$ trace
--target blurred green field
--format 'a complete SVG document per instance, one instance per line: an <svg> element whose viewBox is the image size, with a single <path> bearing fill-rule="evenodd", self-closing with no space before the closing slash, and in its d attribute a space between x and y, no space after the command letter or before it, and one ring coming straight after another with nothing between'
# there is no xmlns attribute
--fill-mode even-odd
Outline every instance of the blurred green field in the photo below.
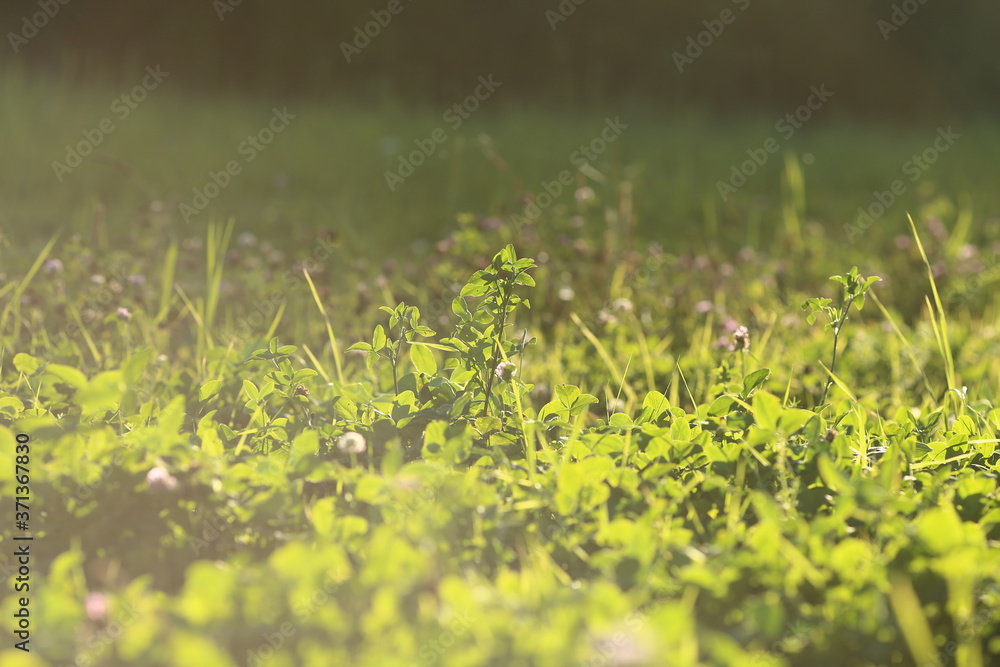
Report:
<svg viewBox="0 0 1000 667"><path fill-rule="evenodd" d="M163 666L664 665L992 665L1000 661L1000 406L1000 224L995 158L1000 129L986 120L952 127L961 136L912 181L912 156L932 149L943 125L869 126L840 118L832 101L775 151L739 191L723 202L716 184L779 133L779 117L661 116L631 102L585 109L520 108L498 91L393 192L385 182L400 153L447 124L443 110L382 101L186 96L164 80L60 182L51 165L114 110L123 89L30 78L11 69L0 79L5 156L0 173L0 485L6 499L30 485L31 567L32 655L4 628L3 667L75 664ZM188 224L183 207L232 159L241 170ZM240 145L284 108L295 116L250 163ZM583 169L573 155L618 117L628 127ZM844 230L898 179L896 201L868 229ZM0 604L8 620L24 603L6 588ZM13 529L5 521L0 552L11 554ZM13 572L14 558L2 556L0 572Z"/></svg>
<svg viewBox="0 0 1000 667"><path fill-rule="evenodd" d="M188 95L173 87L169 75L132 110L115 101L131 89L125 85L75 86L64 80L30 77L12 67L0 81L2 98L19 101L0 108L6 158L0 176L0 224L13 239L34 242L58 229L89 234L96 205L104 206L108 241L125 241L155 201L177 235L189 232L180 210L232 159L243 169L204 211L190 217L192 229L203 230L210 220L236 217L240 228L281 242L302 242L318 227L332 228L351 241L362 254L407 253L413 240L435 241L450 229L459 213L507 217L524 211L523 196L539 192L572 164L573 153L599 136L607 118L618 118L629 127L593 163L595 170L585 181L605 195L626 179L634 190L636 231L643 237L687 249L719 244L734 252L744 245L764 246L781 220L782 178L786 153L800 159L808 194L804 217L823 226L838 243L837 229L856 219L858 206L869 206L876 191L887 191L894 179L904 179L907 189L866 238L866 244L883 244L905 230L905 213L939 196L971 208L984 223L1000 215L1000 200L992 170L1000 143L1000 127L986 120L957 123L951 127L961 137L914 181L903 169L913 156L931 148L943 124L865 124L838 118L835 96L789 139L775 128L784 114L754 117L651 112L636 101L585 109L521 107L500 88L455 130L442 117L449 109L410 105L391 100L294 99ZM447 138L410 178L390 192L384 172L398 169L400 156L440 127ZM723 202L717 187L770 138L781 146L736 193ZM275 107L296 115L251 164L238 149L248 136L266 127ZM80 166L58 178L52 163L66 161L67 150L96 130L103 118L114 125ZM563 191L555 203L571 207L571 193Z"/></svg>

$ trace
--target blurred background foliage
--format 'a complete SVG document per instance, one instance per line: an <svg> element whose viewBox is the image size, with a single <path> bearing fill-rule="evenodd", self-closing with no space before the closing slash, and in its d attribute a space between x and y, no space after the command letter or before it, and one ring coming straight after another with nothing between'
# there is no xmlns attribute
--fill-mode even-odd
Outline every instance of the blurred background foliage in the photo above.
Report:
<svg viewBox="0 0 1000 667"><path fill-rule="evenodd" d="M1000 59L995 57L1000 5L989 0L811 0L748 0L699 3L634 0L628 2L508 0L502 3L400 0L403 10L348 65L341 46L389 2L297 0L269 3L234 0L178 0L174 1L94 0L64 4L44 28L44 42L4 50L2 59L18 58L31 68L51 68L87 80L97 77L127 80L147 64L158 63L193 89L228 89L255 93L386 96L442 102L464 93L479 74L492 73L519 99L567 104L584 104L626 98L672 110L695 107L742 114L749 109L779 109L800 104L803 90L822 83L837 91L839 112L897 120L947 110L959 113L995 113L1000 107ZM734 11L737 19L680 77L672 57L726 8ZM0 25L17 32L24 17L40 10L38 2L17 0L0 6ZM877 22L890 20L895 8L910 12L904 28L884 35ZM546 12L573 8L568 20L554 23Z"/></svg>

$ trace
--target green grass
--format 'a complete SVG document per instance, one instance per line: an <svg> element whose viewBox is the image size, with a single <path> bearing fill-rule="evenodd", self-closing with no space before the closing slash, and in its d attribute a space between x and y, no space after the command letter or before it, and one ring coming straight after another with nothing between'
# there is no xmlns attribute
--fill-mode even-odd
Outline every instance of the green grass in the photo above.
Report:
<svg viewBox="0 0 1000 667"><path fill-rule="evenodd" d="M989 177L996 129L975 127L874 227L851 244L842 229L845 216L891 183L909 154L933 141L934 127L885 130L835 120L809 127L725 206L713 184L736 158L768 137L772 121L730 123L642 117L595 166L594 198L563 197L531 224L490 223L568 166L571 152L620 109L552 113L499 104L449 139L464 150L422 170L391 196L382 179L381 137L425 137L436 123L434 110L303 103L300 116L189 228L169 204L225 164L243 135L265 124L275 101L185 99L165 84L100 147L142 178L166 209L151 212L141 187L107 165L89 162L58 185L49 158L103 111L116 94L7 77L3 91L43 103L33 116L5 104L0 121L22 129L0 174L0 222L9 237L0 250L0 466L30 469L31 657L4 644L3 666L59 664L134 665L908 665L986 666L1000 661L999 363L995 192ZM838 334L807 322L806 299L837 309L853 279L850 267L883 279L836 317ZM505 171L475 146L478 134L488 133ZM14 568L12 531L5 528L0 566ZM24 484L5 472L0 487L12 499ZM731 349L739 325L749 330L749 349ZM5 589L0 606L13 615L20 595ZM494 375L501 358L517 365L513 378ZM30 436L29 451L17 451L16 433Z"/></svg>
<svg viewBox="0 0 1000 667"><path fill-rule="evenodd" d="M787 142L773 127L782 115L726 118L688 113L665 117L629 103L598 109L531 109L504 98L502 87L456 131L441 119L444 109L330 99L198 97L185 93L168 77L122 121L110 107L131 85L83 86L24 74L12 68L0 82L3 98L19 100L0 111L0 120L9 133L0 181L1 225L11 235L20 229L89 232L96 204L104 205L109 240L123 239L122 231L148 223L143 212L154 200L162 203L166 223L182 235L187 229L177 208L230 160L241 161L244 170L191 224L202 231L211 218L236 217L242 228L301 244L319 227L328 227L362 245L371 241L361 230L378 232L379 248L404 253L414 239L436 240L461 212L506 216L523 212L522 198L573 166L569 158L581 145L598 136L607 117L618 117L630 127L594 162L595 172L612 186L626 178L635 189L635 222L644 235L666 243L677 233L703 247L723 242L729 249L766 244L780 218L782 154L774 155L725 205L718 196L717 181L729 178L731 166L747 160L746 152L775 136L784 150L814 163L803 167L805 182L823 184L811 190L804 213L833 233L871 202L874 190L887 190L895 178L905 179L908 191L870 234L881 241L906 232L905 211L940 195L955 203L965 197L984 221L1000 214L1000 203L992 177L993 157L1000 148L1000 131L987 121L954 124L962 138L914 184L900 170L913 154L931 146L941 122L914 123L903 127L870 126L838 118L833 100ZM426 164L391 194L383 173L398 166L398 154L441 127L448 137ZM65 159L67 145L77 143L106 116L116 127L81 165L58 182L51 163ZM237 148L247 136L266 126L275 106L298 116L253 163L245 164ZM502 163L487 158L482 144L485 139ZM572 205L566 193L556 203Z"/></svg>

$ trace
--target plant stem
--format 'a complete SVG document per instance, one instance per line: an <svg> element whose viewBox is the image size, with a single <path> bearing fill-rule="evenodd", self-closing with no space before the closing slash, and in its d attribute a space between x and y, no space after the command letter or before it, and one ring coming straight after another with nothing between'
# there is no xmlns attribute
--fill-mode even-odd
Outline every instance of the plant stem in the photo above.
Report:
<svg viewBox="0 0 1000 667"><path fill-rule="evenodd" d="M849 311L855 297L851 296L845 303L840 317L834 327L834 343L831 363L829 371L830 377L828 377L820 402L821 407L825 403L829 390L833 383L833 376L835 373L836 364L837 360L838 346L840 332L847 320Z"/></svg>
<svg viewBox="0 0 1000 667"><path fill-rule="evenodd" d="M495 377L495 370L499 362L503 339L503 333L505 328L507 311L510 297L513 291L513 282L517 274L512 274L511 277L504 286L504 294L500 310L498 326L495 336L494 347L494 353L486 369L487 375L487 381L485 389L485 397L483 409L483 416L489 415L489 404L491 396L492 388Z"/></svg>

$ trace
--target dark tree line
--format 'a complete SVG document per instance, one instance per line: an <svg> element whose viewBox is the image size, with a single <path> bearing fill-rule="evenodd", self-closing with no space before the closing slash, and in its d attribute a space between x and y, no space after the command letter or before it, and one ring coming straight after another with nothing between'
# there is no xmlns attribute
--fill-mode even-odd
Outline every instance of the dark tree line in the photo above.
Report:
<svg viewBox="0 0 1000 667"><path fill-rule="evenodd" d="M272 0L16 0L0 5L0 25L6 38L0 60L86 77L125 78L156 62L193 88L222 88L281 93L396 95L444 102L464 93L479 75L491 73L504 82L506 95L564 103L581 103L626 97L671 107L705 107L723 111L753 107L786 109L799 103L811 85L825 84L837 94L838 107L858 114L900 115L948 107L1000 110L1000 60L994 53L1000 30L1000 3L990 0L715 0L705 3L656 0L507 0L489 3L475 0Z"/></svg>

